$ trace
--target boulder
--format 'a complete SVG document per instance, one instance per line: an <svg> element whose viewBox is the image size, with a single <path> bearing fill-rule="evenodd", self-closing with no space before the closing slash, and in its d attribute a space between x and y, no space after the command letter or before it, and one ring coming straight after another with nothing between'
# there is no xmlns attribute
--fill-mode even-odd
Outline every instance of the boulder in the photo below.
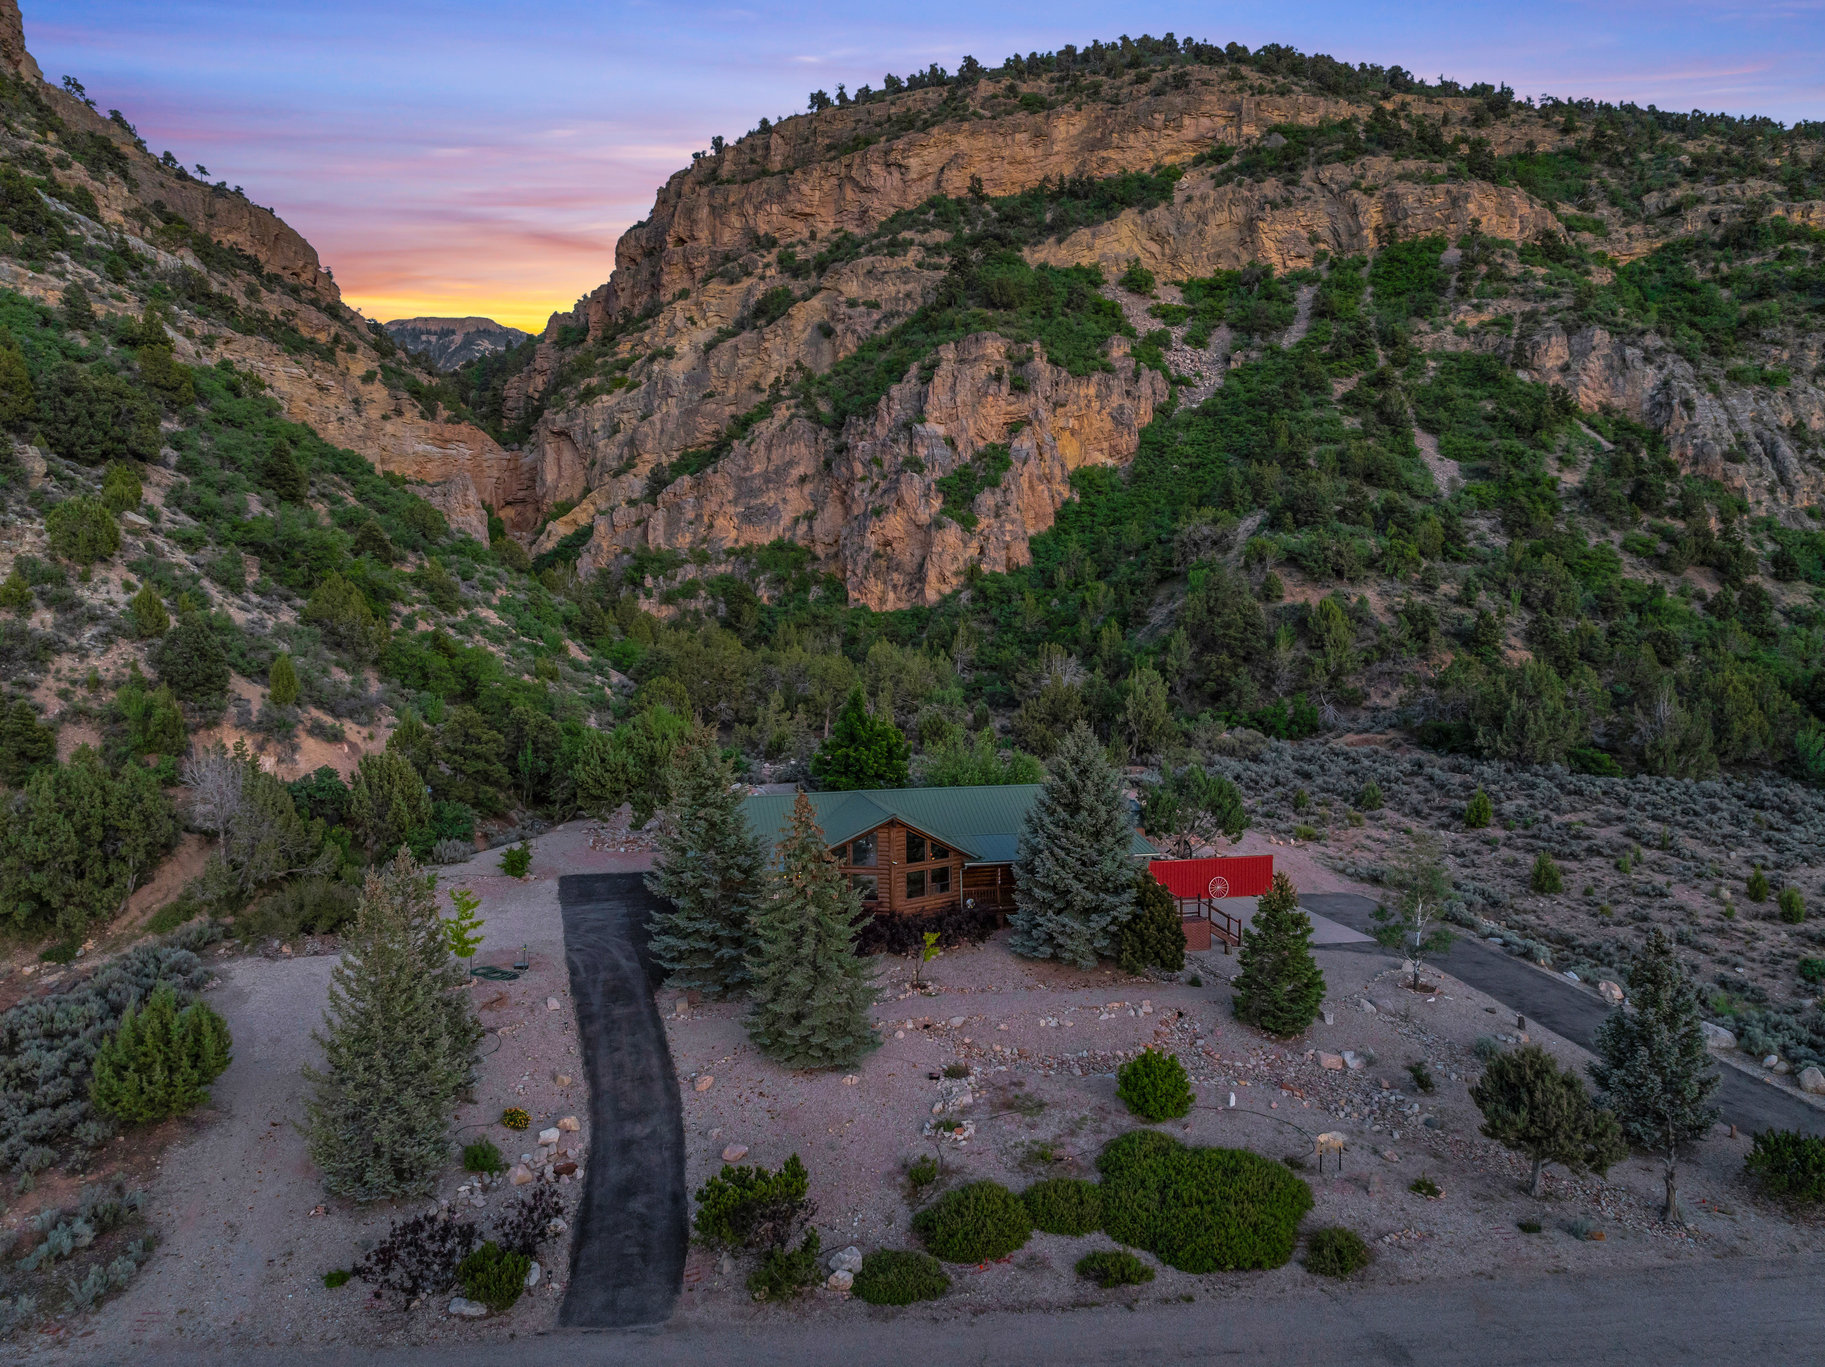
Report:
<svg viewBox="0 0 1825 1367"><path fill-rule="evenodd" d="M511 1185L516 1186L529 1184L534 1181L534 1174L525 1162L514 1164L508 1174L508 1179Z"/></svg>
<svg viewBox="0 0 1825 1367"><path fill-rule="evenodd" d="M467 1319L479 1319L487 1316L488 1310L484 1304L459 1296L452 1299L447 1312L450 1316Z"/></svg>
<svg viewBox="0 0 1825 1367"><path fill-rule="evenodd" d="M825 1286L833 1291L844 1292L851 1290L854 1280L854 1273L846 1269L830 1273L825 1282Z"/></svg>
<svg viewBox="0 0 1825 1367"><path fill-rule="evenodd" d="M729 1144L722 1152L722 1160L726 1163L735 1163L746 1157L749 1151L748 1146L740 1144Z"/></svg>
<svg viewBox="0 0 1825 1367"><path fill-rule="evenodd" d="M566 1116L558 1120L557 1129L564 1132L574 1133L580 1131L580 1122L576 1116Z"/></svg>
<svg viewBox="0 0 1825 1367"><path fill-rule="evenodd" d="M560 1128L553 1126L541 1130L538 1135L538 1143L542 1146L556 1146L560 1141Z"/></svg>
<svg viewBox="0 0 1825 1367"><path fill-rule="evenodd" d="M1624 1000L1625 994L1621 986L1613 981L1603 980L1598 983L1598 990L1603 999L1612 1005L1620 1004Z"/></svg>
<svg viewBox="0 0 1825 1367"><path fill-rule="evenodd" d="M535 1260L530 1263L525 1279L524 1285L527 1290L533 1289L538 1283L542 1274L541 1265Z"/></svg>
<svg viewBox="0 0 1825 1367"><path fill-rule="evenodd" d="M1798 1077L1798 1084L1803 1092L1816 1095L1825 1094L1825 1072L1818 1067L1810 1065L1802 1069Z"/></svg>
<svg viewBox="0 0 1825 1367"><path fill-rule="evenodd" d="M1731 1031L1707 1021L1701 1023L1701 1029L1707 1048L1713 1050L1733 1050L1737 1048L1737 1039Z"/></svg>
<svg viewBox="0 0 1825 1367"><path fill-rule="evenodd" d="M827 1265L832 1272L854 1272L859 1270L862 1264L863 1258L859 1248L855 1246L850 1246L833 1253L827 1260Z"/></svg>

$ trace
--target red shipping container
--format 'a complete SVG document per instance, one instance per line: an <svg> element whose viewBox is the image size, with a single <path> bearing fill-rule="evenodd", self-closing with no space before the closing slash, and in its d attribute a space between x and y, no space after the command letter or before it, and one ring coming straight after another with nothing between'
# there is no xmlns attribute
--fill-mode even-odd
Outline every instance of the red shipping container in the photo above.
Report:
<svg viewBox="0 0 1825 1367"><path fill-rule="evenodd" d="M1187 860L1159 860L1150 862L1149 870L1153 877L1178 899L1245 897L1257 897L1268 891L1273 875L1273 855L1218 857Z"/></svg>

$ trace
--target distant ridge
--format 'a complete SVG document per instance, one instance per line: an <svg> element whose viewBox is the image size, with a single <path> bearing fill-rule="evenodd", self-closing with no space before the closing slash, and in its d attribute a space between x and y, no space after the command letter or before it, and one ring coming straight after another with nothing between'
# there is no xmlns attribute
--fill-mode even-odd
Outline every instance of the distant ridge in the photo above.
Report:
<svg viewBox="0 0 1825 1367"><path fill-rule="evenodd" d="M439 369L449 371L477 358L510 350L531 336L526 332L500 324L489 318L473 316L458 318L421 317L389 321L383 325L394 341L407 350L424 357Z"/></svg>

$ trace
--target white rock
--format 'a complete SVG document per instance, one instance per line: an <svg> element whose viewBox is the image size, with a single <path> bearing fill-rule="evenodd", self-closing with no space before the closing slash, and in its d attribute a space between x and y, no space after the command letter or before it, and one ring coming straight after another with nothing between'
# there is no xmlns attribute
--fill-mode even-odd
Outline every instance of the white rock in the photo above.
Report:
<svg viewBox="0 0 1825 1367"><path fill-rule="evenodd" d="M825 1283L826 1287L834 1291L848 1291L853 1287L854 1274L846 1269L830 1273Z"/></svg>
<svg viewBox="0 0 1825 1367"><path fill-rule="evenodd" d="M511 1185L516 1186L529 1184L535 1180L534 1175L526 1163L520 1163L515 1165L509 1170L508 1179Z"/></svg>
<svg viewBox="0 0 1825 1367"><path fill-rule="evenodd" d="M561 1009L561 1004L559 1000L556 996L549 996L546 1000L546 1006L549 1011L557 1011Z"/></svg>
<svg viewBox="0 0 1825 1367"><path fill-rule="evenodd" d="M1708 1049L1715 1050L1733 1050L1737 1048L1737 1039L1731 1031L1710 1022L1701 1022L1701 1030Z"/></svg>
<svg viewBox="0 0 1825 1367"><path fill-rule="evenodd" d="M955 1016L950 1018L948 1023L952 1028L959 1027L965 1024L967 1018L963 1016Z"/></svg>
<svg viewBox="0 0 1825 1367"><path fill-rule="evenodd" d="M543 1146L554 1146L560 1142L560 1131L556 1126L543 1129L538 1133L538 1143Z"/></svg>
<svg viewBox="0 0 1825 1367"><path fill-rule="evenodd" d="M487 1307L481 1303L459 1296L452 1299L447 1312L450 1316L468 1319L477 1319L485 1317L488 1313Z"/></svg>
<svg viewBox="0 0 1825 1367"><path fill-rule="evenodd" d="M1766 1056L1762 1059L1762 1065L1764 1068L1773 1069L1777 1067L1781 1061L1778 1055L1771 1054Z"/></svg>
<svg viewBox="0 0 1825 1367"><path fill-rule="evenodd" d="M542 1273L541 1265L536 1261L532 1261L529 1265L524 1284L525 1288L529 1290L537 1286Z"/></svg>
<svg viewBox="0 0 1825 1367"><path fill-rule="evenodd" d="M1800 1071L1798 1083L1802 1091L1812 1094L1825 1094L1825 1072L1816 1066L1808 1066Z"/></svg>
<svg viewBox="0 0 1825 1367"><path fill-rule="evenodd" d="M1613 1005L1620 1004L1624 999L1625 995L1621 986L1615 982L1604 980L1598 983L1598 990L1603 999Z"/></svg>
<svg viewBox="0 0 1825 1367"><path fill-rule="evenodd" d="M861 1266L863 1258L858 1247L852 1245L833 1253L827 1260L827 1267L834 1272L845 1271L856 1272Z"/></svg>

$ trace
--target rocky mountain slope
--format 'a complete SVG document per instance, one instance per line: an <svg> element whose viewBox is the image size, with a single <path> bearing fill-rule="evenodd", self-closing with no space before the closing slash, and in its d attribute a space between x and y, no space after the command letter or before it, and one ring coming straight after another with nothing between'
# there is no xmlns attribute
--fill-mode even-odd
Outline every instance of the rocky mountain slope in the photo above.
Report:
<svg viewBox="0 0 1825 1367"><path fill-rule="evenodd" d="M383 327L399 347L421 358L435 369L449 371L482 357L499 355L531 339L529 334L482 317L446 318L421 317L388 321Z"/></svg>
<svg viewBox="0 0 1825 1367"><path fill-rule="evenodd" d="M1131 306L1115 281L1136 263L1165 287L1247 267L1323 276L1324 263L1435 235L1449 267L1466 232L1497 240L1498 266L1519 288L1459 286L1415 330L1422 350L1472 346L1571 393L1583 410L1617 412L1665 437L1681 469L1725 482L1756 508L1790 519L1822 490L1809 442L1824 427L1816 333L1768 336L1738 357L1786 370L1782 386L1756 386L1723 355L1698 358L1644 315L1597 319L1578 302L1656 251L1764 214L1812 225L1825 209L1807 172L1719 173L1716 139L1656 131L1651 154L1573 109L1534 110L1501 93L1419 88L1409 80L1327 94L1266 65L1202 48L1028 63L797 116L699 158L662 188L651 215L619 241L615 276L551 325L504 390L503 420L527 426L528 496L549 518L538 551L589 536L580 564L598 569L633 551L727 554L781 537L809 547L858 600L883 609L937 602L962 583L965 568L1020 565L1084 465L1124 466L1164 390L1138 374L1132 343L1151 330L1147 301L1094 359L1060 367L1040 342L1019 371L1027 396L1010 402L1008 355L986 340L947 337L894 352L901 370L869 390L869 411L815 414L803 398L806 378L851 369L930 308L962 258L950 247L959 206L1025 207L1000 237L1032 267L1095 267L1103 296ZM1167 350L1183 396L1208 394L1240 355L1223 332L1168 324ZM952 517L938 484L999 445L1009 446L1016 478ZM1303 310L1283 330L1251 336L1254 345L1292 345L1307 326ZM1572 262L1539 258L1540 243L1564 244ZM1107 380L1076 384L1091 363Z"/></svg>

